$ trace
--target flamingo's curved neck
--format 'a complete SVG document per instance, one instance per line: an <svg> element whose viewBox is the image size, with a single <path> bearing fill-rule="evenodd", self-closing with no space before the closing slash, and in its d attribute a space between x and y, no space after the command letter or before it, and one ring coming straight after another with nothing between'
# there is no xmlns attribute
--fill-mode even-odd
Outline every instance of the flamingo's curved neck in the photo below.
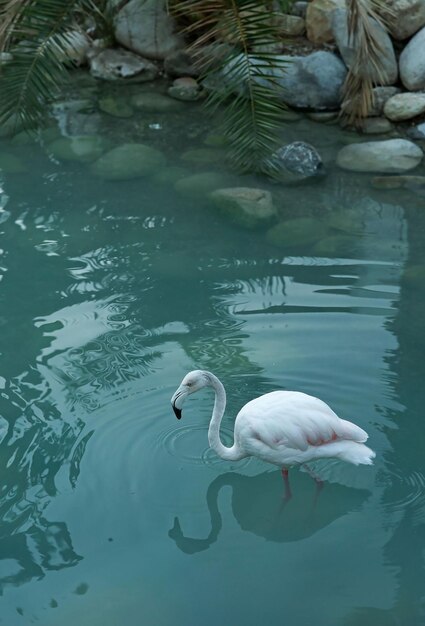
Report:
<svg viewBox="0 0 425 626"><path fill-rule="evenodd" d="M220 381L215 375L208 373L208 377L215 392L215 401L212 416L209 427L208 438L210 446L222 459L229 460L238 460L246 456L242 451L241 452L235 442L232 447L229 448L223 445L220 439L220 426L224 413L226 405L226 395L224 387Z"/></svg>

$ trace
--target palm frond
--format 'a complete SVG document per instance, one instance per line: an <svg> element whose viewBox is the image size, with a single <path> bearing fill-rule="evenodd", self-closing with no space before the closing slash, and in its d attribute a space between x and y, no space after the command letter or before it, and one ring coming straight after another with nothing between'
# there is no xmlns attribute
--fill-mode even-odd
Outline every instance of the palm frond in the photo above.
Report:
<svg viewBox="0 0 425 626"><path fill-rule="evenodd" d="M195 58L205 58L197 54L204 45L214 42L230 42L232 45L216 70L218 85L211 89L206 100L206 106L215 111L221 112L223 133L228 141L230 161L241 171L260 170L277 145L277 134L281 125L282 111L286 109L276 75L284 73L285 65L279 57L266 51L279 40L277 23L271 2L247 0L182 0L171 6L178 17L187 16L188 25L186 29L187 34L195 38L192 49ZM211 70L200 62L199 67L204 78L211 79Z"/></svg>
<svg viewBox="0 0 425 626"><path fill-rule="evenodd" d="M384 4L384 0L347 0L348 40L353 43L355 50L355 55L343 87L343 95L342 114L348 123L356 125L368 115L373 105L373 88L376 83L384 82L385 74L382 58L383 50L375 34L373 26L374 22L386 28L393 15L392 11ZM381 13L385 7L386 17Z"/></svg>
<svg viewBox="0 0 425 626"><path fill-rule="evenodd" d="M55 0L7 0L0 4L0 51L11 51L14 60L1 66L0 81L0 88L2 95L0 102L0 124L13 117L17 124L29 128L42 122L45 117L46 106L59 92L67 78L68 74L64 61L75 44L69 33L69 29L73 26L75 10L83 8L89 11L93 9L92 0L70 0L66 2L59 2Z"/></svg>

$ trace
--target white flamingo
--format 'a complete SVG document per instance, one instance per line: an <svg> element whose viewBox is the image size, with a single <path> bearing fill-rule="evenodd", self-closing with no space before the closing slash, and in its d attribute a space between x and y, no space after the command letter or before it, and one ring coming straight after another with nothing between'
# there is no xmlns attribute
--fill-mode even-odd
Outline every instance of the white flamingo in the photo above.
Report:
<svg viewBox="0 0 425 626"><path fill-rule="evenodd" d="M207 386L211 386L215 392L215 401L208 433L209 446L223 459L235 461L252 456L281 467L285 485L285 495L288 500L291 496L288 475L288 468L295 465L301 465L322 458L336 458L357 465L371 465L376 453L363 444L368 438L368 434L358 426L337 416L326 403L315 397L299 392L281 390L265 394L246 403L236 416L234 431L234 443L230 448L223 445L219 437L220 424L226 407L226 395L224 387L218 378L212 373L201 370L193 370L186 375L171 399L172 406L177 419L181 418L183 403L187 396Z"/></svg>

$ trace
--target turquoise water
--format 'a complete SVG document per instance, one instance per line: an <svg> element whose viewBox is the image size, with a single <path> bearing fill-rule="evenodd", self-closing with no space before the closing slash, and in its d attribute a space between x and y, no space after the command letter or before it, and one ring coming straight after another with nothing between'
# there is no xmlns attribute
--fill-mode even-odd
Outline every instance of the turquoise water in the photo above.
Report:
<svg viewBox="0 0 425 626"><path fill-rule="evenodd" d="M4 140L3 148L23 160L26 172L3 174L0 219L1 324L0 413L0 623L10 626L38 623L44 626L191 625L383 626L388 625L418 626L425 623L424 366L423 353L425 217L422 198L411 191L372 191L367 176L355 178L333 171L319 185L272 189L283 215L310 214L321 220L348 210L360 225L336 254L320 254L307 244L293 249L272 248L263 230L243 231L195 199L179 195L171 187L145 178L122 182L104 182L91 176L88 165L57 162L39 144L17 145ZM341 415L366 429L377 455L374 468L323 467L327 482L315 504L315 484L305 472L291 471L293 499L284 506L280 471L257 461L224 462L208 450L207 431L213 399L208 390L189 399L181 423L175 420L169 400L184 374L195 367L214 371L227 387L228 405L221 438L229 445L235 413L251 398L277 388L301 390L321 397ZM331 144L327 129L302 120L304 132L314 133L324 149ZM168 150L176 165L180 138ZM155 135L166 150L171 137ZM243 178L240 185L260 182ZM200 129L193 142L203 142Z"/></svg>

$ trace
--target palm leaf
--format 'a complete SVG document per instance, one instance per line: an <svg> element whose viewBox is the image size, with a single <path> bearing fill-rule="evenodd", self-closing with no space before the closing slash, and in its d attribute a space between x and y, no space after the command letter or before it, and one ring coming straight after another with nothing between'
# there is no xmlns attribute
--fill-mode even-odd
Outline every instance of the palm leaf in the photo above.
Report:
<svg viewBox="0 0 425 626"><path fill-rule="evenodd" d="M278 41L279 34L271 2L247 0L183 0L172 5L172 9L180 18L186 16L189 23L185 31L196 40L191 46L195 58L204 58L199 53L201 48L207 44L218 41L231 41L237 48L230 48L216 71L217 87L210 90L206 102L207 107L221 114L223 132L229 144L229 156L232 163L242 171L264 169L266 160L278 144L278 132L281 127L282 112L286 107L281 96L282 90L275 76L285 70L285 64L273 54L268 53L267 49ZM199 66L207 85L211 77L209 67L205 68L201 61Z"/></svg>
<svg viewBox="0 0 425 626"><path fill-rule="evenodd" d="M17 126L22 125L27 128L42 123L45 118L46 106L60 91L68 76L67 68L64 62L73 44L69 31L74 24L75 9L93 10L92 0L69 0L65 2L54 0L6 0L0 3L0 51L10 50L14 59L1 67L0 86L2 97L0 103L0 124L13 117Z"/></svg>
<svg viewBox="0 0 425 626"><path fill-rule="evenodd" d="M373 89L375 82L379 83L384 82L385 74L382 59L383 51L375 36L372 26L373 20L385 28L393 16L393 12L385 5L384 0L347 0L348 39L355 43L355 55L343 87L343 94L342 115L349 124L358 125L369 113L373 105ZM386 17L381 16L384 9L386 13ZM376 82L371 76L377 77Z"/></svg>

